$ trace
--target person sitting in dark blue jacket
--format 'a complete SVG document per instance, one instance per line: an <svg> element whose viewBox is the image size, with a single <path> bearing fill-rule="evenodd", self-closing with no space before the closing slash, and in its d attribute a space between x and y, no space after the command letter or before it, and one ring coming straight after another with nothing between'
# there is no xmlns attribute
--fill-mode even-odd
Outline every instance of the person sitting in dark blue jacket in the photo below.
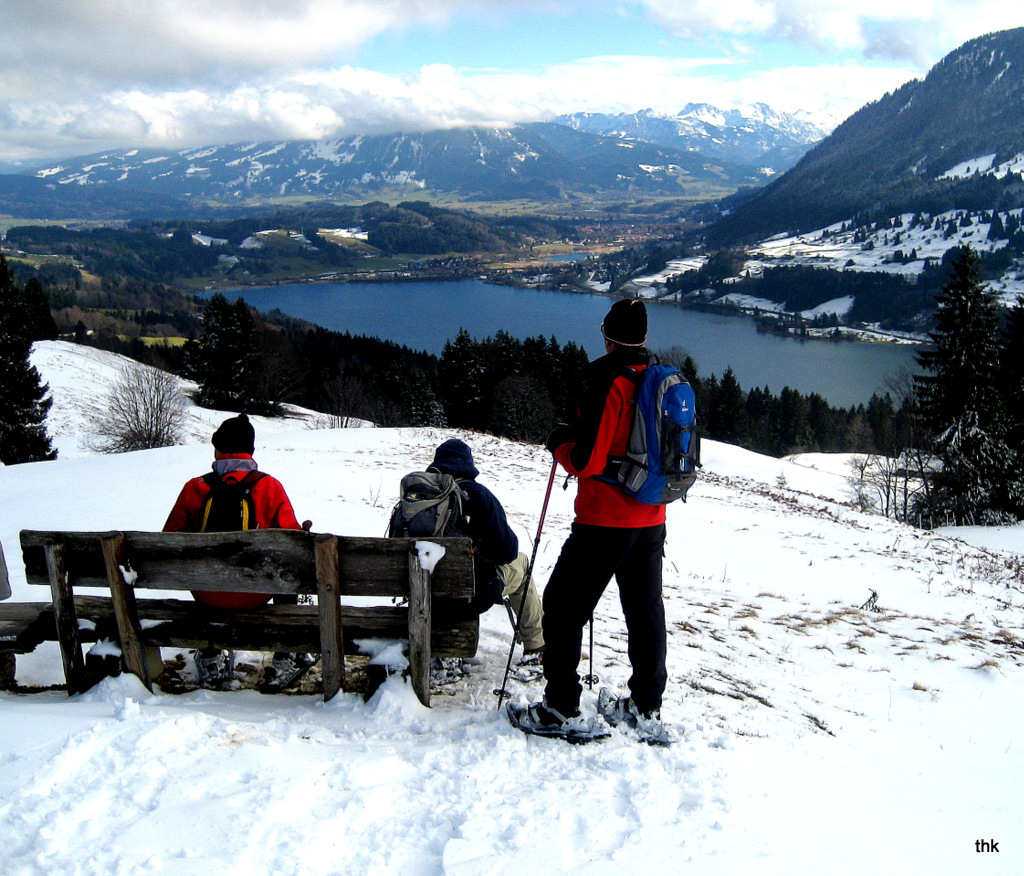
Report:
<svg viewBox="0 0 1024 876"><path fill-rule="evenodd" d="M509 525L503 507L491 491L476 480L480 473L474 464L471 448L460 439L449 439L439 446L428 469L450 475L456 479L463 493L463 520L460 525L474 544L474 571L477 593L472 604L479 614L496 604L509 603L517 615L520 636L524 646L524 664L539 663L544 650L542 626L543 609L529 569L529 559L518 549L518 538Z"/></svg>

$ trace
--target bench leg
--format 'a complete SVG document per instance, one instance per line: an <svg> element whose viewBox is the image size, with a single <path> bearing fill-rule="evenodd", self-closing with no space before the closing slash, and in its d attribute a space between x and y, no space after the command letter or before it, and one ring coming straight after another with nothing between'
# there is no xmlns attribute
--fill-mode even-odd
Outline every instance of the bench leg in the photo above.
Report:
<svg viewBox="0 0 1024 876"><path fill-rule="evenodd" d="M14 653L10 652L0 652L0 690L5 691L13 689L15 685L16 663L16 658Z"/></svg>
<svg viewBox="0 0 1024 876"><path fill-rule="evenodd" d="M79 634L77 613L75 608L72 590L68 582L64 559L64 547L62 543L47 544L44 549L49 580L57 635L60 646L66 681L69 695L86 690L88 686Z"/></svg>
<svg viewBox="0 0 1024 876"><path fill-rule="evenodd" d="M321 646L321 662L323 677L323 696L325 701L332 699L344 686L344 661L343 640L339 596L339 563L337 537L323 533L317 537L314 547L318 594L318 606Z"/></svg>
<svg viewBox="0 0 1024 876"><path fill-rule="evenodd" d="M102 548L125 668L140 679L147 689L152 690L151 654L143 643L134 589L128 583L125 578L124 537L119 535L102 539Z"/></svg>
<svg viewBox="0 0 1024 876"><path fill-rule="evenodd" d="M430 708L431 617L431 598L430 573L421 566L419 556L413 547L409 555L409 651L410 673L414 691L422 704Z"/></svg>

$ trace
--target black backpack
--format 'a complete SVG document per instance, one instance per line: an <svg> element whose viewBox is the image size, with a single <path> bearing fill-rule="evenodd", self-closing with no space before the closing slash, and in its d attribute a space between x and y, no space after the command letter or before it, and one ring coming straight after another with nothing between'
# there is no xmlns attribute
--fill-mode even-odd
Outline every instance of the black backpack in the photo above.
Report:
<svg viewBox="0 0 1024 876"><path fill-rule="evenodd" d="M465 523L463 507L464 494L453 476L434 471L411 473L402 478L400 497L392 512L388 529L388 537L445 537L465 535Z"/></svg>
<svg viewBox="0 0 1024 876"><path fill-rule="evenodd" d="M261 471L251 471L238 482L226 480L212 471L201 478L211 489L202 505L199 532L222 532L255 529L257 525L255 517L255 508L251 493L255 484L265 476Z"/></svg>

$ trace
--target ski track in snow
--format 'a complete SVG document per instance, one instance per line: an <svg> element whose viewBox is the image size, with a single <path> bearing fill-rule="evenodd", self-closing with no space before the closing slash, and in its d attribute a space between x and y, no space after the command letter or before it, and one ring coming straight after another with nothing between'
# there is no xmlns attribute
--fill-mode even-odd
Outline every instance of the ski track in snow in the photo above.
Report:
<svg viewBox="0 0 1024 876"><path fill-rule="evenodd" d="M844 476L706 441L704 474L687 503L670 505L665 570L669 682L663 713L685 736L671 748L646 747L618 730L601 743L577 746L520 734L494 709L512 633L502 610L483 615L480 652L460 682L437 688L429 711L398 678L391 678L370 702L347 693L324 705L316 695L263 696L251 690L150 695L131 675L107 680L86 694L0 694L0 872L7 874L417 874L471 876L535 871L604 874L642 869L654 873L1004 873L1024 871L1020 832L1024 753L1017 741L1023 714L1024 601L1020 526L998 534L1018 552L968 544L951 532L920 531L854 510ZM15 599L41 599L25 582L16 535L21 528L158 529L182 482L209 464L208 434L223 415L194 409L196 438L183 447L104 458L73 450L55 462L0 468L5 507L0 524ZM313 431L294 421L257 424L257 461L284 482L300 517L313 516L315 530L381 536L402 474L425 466L449 429ZM551 465L544 449L460 432L473 448L482 481L498 493L529 555ZM595 611L594 689L584 691L584 707L593 708L600 685L624 691L629 672L621 610L613 583ZM83 366L57 366L80 351L58 343L36 350L64 415L57 440L72 448L86 431L68 396L97 394ZM557 476L537 556L536 578L543 587L570 526L575 487ZM20 684L61 682L60 653L48 645L17 662ZM539 699L543 685L509 681L513 701ZM116 375L115 359L89 350L90 365ZM986 857L974 851L977 838L999 840L1001 853ZM874 590L877 610L861 608Z"/></svg>

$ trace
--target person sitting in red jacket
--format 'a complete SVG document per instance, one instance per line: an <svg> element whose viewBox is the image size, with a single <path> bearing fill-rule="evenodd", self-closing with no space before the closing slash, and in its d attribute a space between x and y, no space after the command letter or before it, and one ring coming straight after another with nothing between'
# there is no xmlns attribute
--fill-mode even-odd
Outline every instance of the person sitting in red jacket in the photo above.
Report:
<svg viewBox="0 0 1024 876"><path fill-rule="evenodd" d="M255 441L254 428L245 413L223 421L211 437L215 455L211 473L191 479L184 485L163 527L164 532L193 532L208 531L203 519L209 497L213 489L211 482L218 478L229 483L238 483L259 469L253 457ZM300 525L284 487L277 479L263 472L250 488L254 519L245 528L308 529L310 524ZM221 685L233 678L233 653L207 648L196 653L197 673L204 684ZM225 610L242 610L255 608L265 604L271 599L271 595L214 591L193 591L193 598L207 607ZM274 655L273 664L265 671L264 682L269 684L283 680L299 667L291 663L311 665L313 661L308 655L292 655L282 652ZM294 604L298 598L293 595L279 595L274 598L275 604Z"/></svg>

